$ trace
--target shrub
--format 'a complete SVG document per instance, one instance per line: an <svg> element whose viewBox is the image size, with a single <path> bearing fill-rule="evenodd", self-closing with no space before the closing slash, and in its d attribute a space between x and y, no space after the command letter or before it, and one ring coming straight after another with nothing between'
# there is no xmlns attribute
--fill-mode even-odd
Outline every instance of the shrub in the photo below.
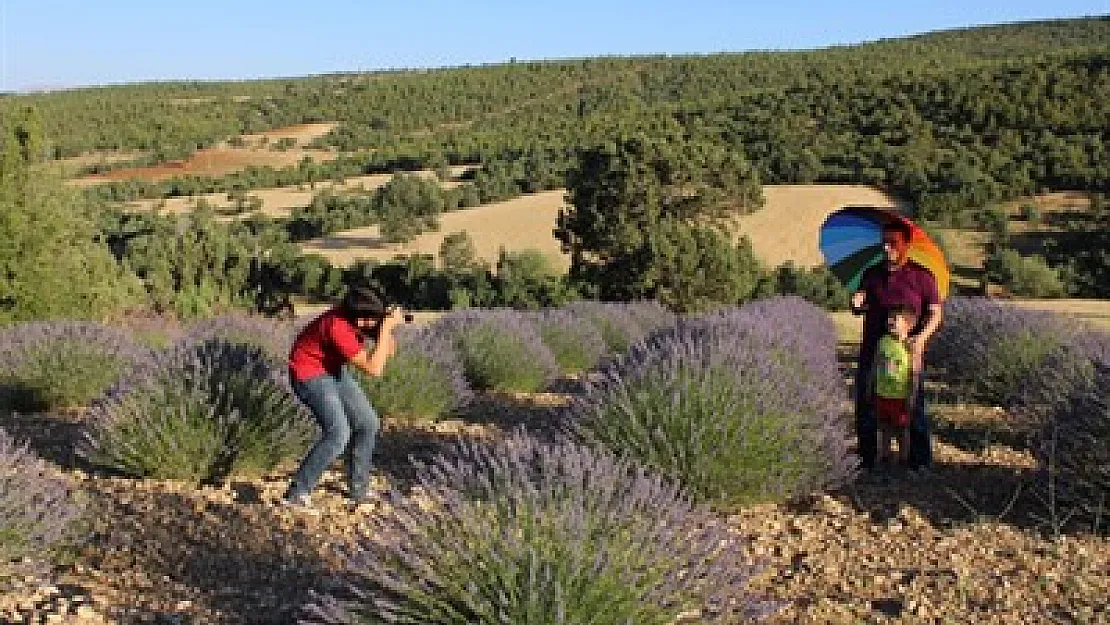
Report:
<svg viewBox="0 0 1110 625"><path fill-rule="evenodd" d="M502 391L532 392L537 390L558 372L558 365L550 351L544 344L532 322L520 313L509 310L494 309L490 310L471 310L445 315L437 324L437 332L442 332L451 339L459 352L467 379L474 388Z"/></svg>
<svg viewBox="0 0 1110 625"><path fill-rule="evenodd" d="M1095 532L1110 533L1110 392L1110 356L1104 353L1090 362L1089 374L1075 379L1075 383L1068 394L1047 408L1044 427L1039 438L1036 452L1043 477L1043 484L1051 521L1057 528L1069 521L1086 524Z"/></svg>
<svg viewBox="0 0 1110 625"><path fill-rule="evenodd" d="M391 417L434 420L465 404L472 394L466 381L462 365L449 337L428 329L397 329L397 350L387 363L382 376L374 378L360 373L356 375L376 410Z"/></svg>
<svg viewBox="0 0 1110 625"><path fill-rule="evenodd" d="M87 405L131 369L149 362L152 352L134 342L126 333L98 323L75 321L26 322L0 331L0 408L29 412Z"/></svg>
<svg viewBox="0 0 1110 625"><path fill-rule="evenodd" d="M1066 297L1068 289L1059 269L1048 266L1044 258L1038 255L1023 256L1013 249L1004 249L995 253L987 260L986 267L988 281L1002 285L1011 294L1022 297L1047 298Z"/></svg>
<svg viewBox="0 0 1110 625"><path fill-rule="evenodd" d="M782 500L840 484L852 478L855 462L848 452L847 428L841 414L846 391L835 364L835 355L810 358L824 347L806 344L801 352L789 343L778 320L739 311L680 323L673 332L659 335L633 348L626 358L605 368L599 379L586 382L585 391L568 410L569 427L585 440L630 457L682 483L696 498L728 507L769 500Z"/></svg>
<svg viewBox="0 0 1110 625"><path fill-rule="evenodd" d="M1097 361L1110 358L1110 332L1091 330L1078 333L1067 342L1049 353L1024 378L1017 386L1016 391L1008 398L1007 407L1016 415L1026 421L1028 426L1041 427L1058 407L1067 403L1076 390L1089 384Z"/></svg>
<svg viewBox="0 0 1110 625"><path fill-rule="evenodd" d="M563 373L568 374L583 371L594 367L601 358L604 346L601 334L597 327L587 320L566 311L550 309L537 314L534 318L544 344L549 348Z"/></svg>
<svg viewBox="0 0 1110 625"><path fill-rule="evenodd" d="M828 310L835 311L848 309L849 294L845 286L826 267L801 268L788 261L775 269L765 278L771 283L765 286L767 291L783 295L796 295Z"/></svg>
<svg viewBox="0 0 1110 625"><path fill-rule="evenodd" d="M180 342L184 344L199 344L211 339L218 339L231 343L236 343L260 348L266 356L276 363L285 364L289 355L294 337L294 327L291 322L257 315L235 314L229 314L192 323Z"/></svg>
<svg viewBox="0 0 1110 625"><path fill-rule="evenodd" d="M621 355L634 343L644 336L644 332L640 325L627 306L619 304L585 300L569 303L565 309L588 320L596 326L600 332L609 355Z"/></svg>
<svg viewBox="0 0 1110 625"><path fill-rule="evenodd" d="M707 621L736 622L767 609L744 595L744 585L754 570L742 561L740 538L706 509L692 506L674 486L625 461L562 441L548 446L519 434L497 445L460 442L452 455L438 457L418 477L424 494L400 500L390 514L375 516L349 557L348 577L306 609L306 623L382 622L436 624L544 624L567 623L662 625L676 622L680 613L716 602L718 615L707 614Z"/></svg>
<svg viewBox="0 0 1110 625"><path fill-rule="evenodd" d="M232 474L252 475L275 468L279 463L297 458L305 451L314 429L309 415L289 393L286 372L276 369L259 348L212 339L196 345L182 345L161 355L153 367L138 371L111 390L93 409L80 453L93 462L134 476L202 482L218 482Z"/></svg>
<svg viewBox="0 0 1110 625"><path fill-rule="evenodd" d="M82 506L62 479L49 474L45 463L29 450L26 444L18 444L6 433L0 430L0 581L27 568L26 558L39 558L71 539L75 523L82 513Z"/></svg>
<svg viewBox="0 0 1110 625"><path fill-rule="evenodd" d="M610 304L608 305L622 311L630 317L638 326L642 336L673 327L678 317L669 309L656 300L638 300L634 301Z"/></svg>
<svg viewBox="0 0 1110 625"><path fill-rule="evenodd" d="M930 344L928 360L936 366L941 376L953 389L979 400L1002 406L1017 392L1021 384L1040 364L1044 358L1062 346L1070 343L1084 326L1079 322L1051 312L1028 310L982 298L953 297L946 304L943 326Z"/></svg>

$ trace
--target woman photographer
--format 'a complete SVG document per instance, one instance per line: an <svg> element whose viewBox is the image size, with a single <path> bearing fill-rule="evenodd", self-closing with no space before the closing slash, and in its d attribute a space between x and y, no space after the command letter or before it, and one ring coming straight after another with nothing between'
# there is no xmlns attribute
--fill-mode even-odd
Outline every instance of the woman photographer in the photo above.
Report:
<svg viewBox="0 0 1110 625"><path fill-rule="evenodd" d="M355 504L365 501L368 494L372 455L379 426L378 416L351 372L344 366L348 363L375 377L382 375L386 362L394 351L393 329L406 318L398 307L389 307L379 291L366 285L349 288L341 304L324 312L307 325L297 336L290 352L289 367L293 389L297 397L310 409L321 429L320 437L309 451L294 475L282 501L287 505L302 507L309 506L309 494L316 486L327 467L346 449L348 495Z"/></svg>

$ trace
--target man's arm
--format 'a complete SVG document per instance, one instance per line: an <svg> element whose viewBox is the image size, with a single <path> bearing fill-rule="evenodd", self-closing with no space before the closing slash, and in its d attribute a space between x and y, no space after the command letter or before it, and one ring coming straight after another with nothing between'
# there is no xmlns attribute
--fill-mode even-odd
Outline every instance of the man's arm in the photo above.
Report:
<svg viewBox="0 0 1110 625"><path fill-rule="evenodd" d="M916 371L920 371L923 367L924 361L924 353L928 342L939 328L943 317L943 305L939 303L929 305L925 313L925 319L921 331L909 337L908 343L913 357L913 366Z"/></svg>

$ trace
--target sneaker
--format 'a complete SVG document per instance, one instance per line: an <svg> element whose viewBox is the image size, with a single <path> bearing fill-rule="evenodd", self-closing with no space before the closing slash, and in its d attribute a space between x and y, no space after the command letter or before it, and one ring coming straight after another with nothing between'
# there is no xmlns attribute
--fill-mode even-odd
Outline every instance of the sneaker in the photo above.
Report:
<svg viewBox="0 0 1110 625"><path fill-rule="evenodd" d="M279 505L286 508L295 509L308 512L319 512L312 507L309 495L305 494L289 495L288 494L279 499Z"/></svg>

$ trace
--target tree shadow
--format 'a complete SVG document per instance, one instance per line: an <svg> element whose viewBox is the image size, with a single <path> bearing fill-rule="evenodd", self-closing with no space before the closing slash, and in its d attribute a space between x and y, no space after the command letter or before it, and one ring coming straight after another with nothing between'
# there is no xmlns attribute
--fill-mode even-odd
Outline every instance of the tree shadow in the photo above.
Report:
<svg viewBox="0 0 1110 625"><path fill-rule="evenodd" d="M122 613L114 615L121 622L213 622L263 624L293 622L314 589L319 590L342 566L338 555L320 537L324 530L291 516L297 513L269 506L216 501L200 496L200 491L182 492L128 488L126 493L91 482L94 518L113 519L112 526L101 526L90 535L83 560L96 569L99 585L106 579L120 591Z"/></svg>
<svg viewBox="0 0 1110 625"><path fill-rule="evenodd" d="M1035 472L1029 469L1001 466L994 464L958 464L936 463L927 478L916 477L908 472L891 470L886 475L890 482L870 483L862 479L839 491L860 511L868 514L874 524L886 524L898 519L904 506L913 507L935 527L949 528L991 519L1027 530L1041 531L1045 529L1043 503L1038 499L1035 486Z"/></svg>

